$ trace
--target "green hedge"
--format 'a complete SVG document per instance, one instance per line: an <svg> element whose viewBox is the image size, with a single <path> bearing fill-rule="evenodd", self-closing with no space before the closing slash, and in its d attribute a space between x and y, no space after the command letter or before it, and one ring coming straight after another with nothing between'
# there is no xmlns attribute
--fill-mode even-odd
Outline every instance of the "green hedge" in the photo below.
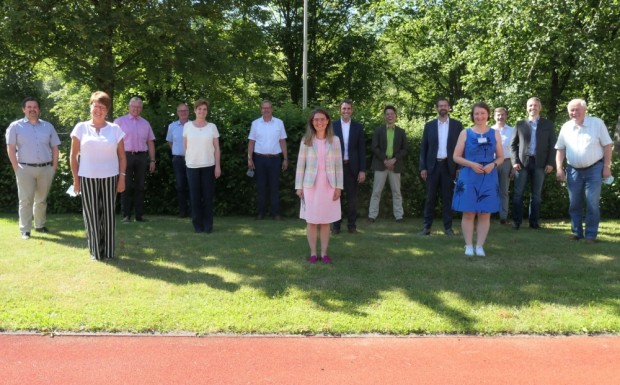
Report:
<svg viewBox="0 0 620 385"><path fill-rule="evenodd" d="M251 215L255 214L256 198L254 179L246 176L247 137L251 121L260 115L257 108L241 110L224 106L219 110L211 110L210 119L219 127L222 155L222 177L216 181L216 215ZM147 177L146 214L177 214L176 195L170 154L165 138L168 123L173 118L168 114L145 109L145 116L151 123L155 131L158 163L156 173ZM290 165L288 170L282 174L280 194L283 216L296 217L299 209L298 200L294 192L295 165L300 141L303 134L308 111L302 111L291 104L278 109L273 113L283 120L287 130ZM402 192L406 217L420 217L423 211L424 199L424 186L418 173L419 146L424 120L401 121L400 125L407 131L409 156L406 161L406 170L402 176ZM72 180L68 160L70 141L69 137L70 127L57 127L62 140L60 165L48 201L48 213L80 212L81 206L79 199L71 198L65 193ZM544 186L541 214L543 218L567 218L568 200L566 188L555 180L555 173L547 176ZM0 212L17 212L17 194L14 175L5 150L0 157ZM615 157L613 170L616 180L612 186L603 186L601 210L603 217L614 218L620 217L620 193L618 187L620 183L620 161ZM365 125L366 143L369 148L373 129L381 122L381 118L362 111L356 111L356 117ZM360 217L366 217L372 184L372 172L368 171L366 182L360 187ZM392 218L391 197L389 186L385 187L379 215L386 218ZM370 166L370 149L367 147L368 162ZM234 115L226 114L226 111L235 111Z"/></svg>

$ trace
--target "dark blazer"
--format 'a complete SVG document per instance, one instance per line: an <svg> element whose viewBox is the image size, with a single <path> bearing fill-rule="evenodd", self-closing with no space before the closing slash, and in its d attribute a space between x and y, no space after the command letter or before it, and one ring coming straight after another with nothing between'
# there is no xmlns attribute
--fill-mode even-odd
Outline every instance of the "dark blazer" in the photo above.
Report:
<svg viewBox="0 0 620 385"><path fill-rule="evenodd" d="M421 143L419 169L420 171L427 170L428 174L432 174L435 168L437 161L437 154L439 142L438 133L438 124L439 120L435 119L426 123L424 127ZM454 152L460 133L463 129L463 125L460 121L450 118L449 122L447 146L447 163L450 174L454 179L456 175L457 166L453 159Z"/></svg>
<svg viewBox="0 0 620 385"><path fill-rule="evenodd" d="M364 133L362 125L358 122L351 120L349 133L348 152L349 161L348 166L353 174L356 175L361 171L366 172L366 165L365 142ZM340 118L333 123L334 134L339 137L341 145L342 154L342 158L344 162L344 140Z"/></svg>
<svg viewBox="0 0 620 385"><path fill-rule="evenodd" d="M375 129L372 140L371 149L373 154L373 158L371 166L372 170L377 171L385 171L385 166L383 162L387 159L386 155L387 143L387 127L384 125ZM402 173L404 170L404 160L407 154L406 143L407 141L405 131L396 125L395 130L393 148L393 157L396 158L396 162L394 166L394 173Z"/></svg>
<svg viewBox="0 0 620 385"><path fill-rule="evenodd" d="M534 155L537 160L536 165L537 168L543 168L548 165L553 167L555 164L556 151L554 147L556 140L554 125L552 121L543 118L539 118L536 133L536 154ZM532 130L528 120L517 121L511 142L511 160L513 165L518 164L526 168L528 159L527 154L528 149L531 139Z"/></svg>

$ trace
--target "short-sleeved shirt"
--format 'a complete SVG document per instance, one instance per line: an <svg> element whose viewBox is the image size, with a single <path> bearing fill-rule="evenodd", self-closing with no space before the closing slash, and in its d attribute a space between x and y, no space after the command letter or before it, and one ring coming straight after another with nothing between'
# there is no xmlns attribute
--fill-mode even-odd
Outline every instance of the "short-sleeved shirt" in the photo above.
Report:
<svg viewBox="0 0 620 385"><path fill-rule="evenodd" d="M78 175L82 177L93 178L106 178L118 175L119 171L118 144L126 135L119 126L113 123L106 122L106 126L102 127L98 133L92 125L92 121L90 121L81 122L76 125L71 133L71 137L74 137L80 141L80 153Z"/></svg>
<svg viewBox="0 0 620 385"><path fill-rule="evenodd" d="M282 151L280 144L280 140L287 138L285 128L282 120L274 117L269 121L267 123L262 117L252 121L251 128L248 139L255 141L254 152L261 154L270 154L272 155L281 153Z"/></svg>
<svg viewBox="0 0 620 385"><path fill-rule="evenodd" d="M25 118L12 122L7 129L6 134L6 141L7 145L16 145L16 154L18 163L38 164L52 162L52 148L60 145L60 140L52 124L46 121L40 119L33 125L27 118Z"/></svg>
<svg viewBox="0 0 620 385"><path fill-rule="evenodd" d="M603 158L604 152L604 147L612 143L609 133L604 123L601 119L590 116L586 116L582 125L580 126L573 120L566 122L561 129L555 147L558 150L566 150L566 155L567 163L573 167L578 168L582 168L589 167Z"/></svg>
<svg viewBox="0 0 620 385"><path fill-rule="evenodd" d="M187 141L187 145L185 159L187 168L198 168L214 166L215 164L215 148L213 142L213 138L219 138L219 133L215 124L209 123L204 127L196 127L193 122L189 122L184 125L183 135Z"/></svg>
<svg viewBox="0 0 620 385"><path fill-rule="evenodd" d="M511 142L514 131L514 128L508 125L504 125L504 127L500 128L495 124L492 128L499 131L502 141L502 145L504 153L504 159L511 159Z"/></svg>
<svg viewBox="0 0 620 385"><path fill-rule="evenodd" d="M152 129L148 121L140 116L136 118L129 114L127 114L118 118L113 122L118 125L119 125L126 135L124 139L125 151L132 152L143 152L148 150L148 141L154 141L155 137Z"/></svg>
<svg viewBox="0 0 620 385"><path fill-rule="evenodd" d="M185 156L185 151L183 139L183 129L184 125L178 120L171 123L168 127L166 141L172 143L172 155L179 156Z"/></svg>

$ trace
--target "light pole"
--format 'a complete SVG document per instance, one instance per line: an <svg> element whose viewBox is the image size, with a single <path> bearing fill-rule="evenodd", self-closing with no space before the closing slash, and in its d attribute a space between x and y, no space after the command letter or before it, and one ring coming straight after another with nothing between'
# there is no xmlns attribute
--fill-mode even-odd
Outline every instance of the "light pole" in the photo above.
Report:
<svg viewBox="0 0 620 385"><path fill-rule="evenodd" d="M302 69L302 108L307 108L307 98L308 94L307 85L307 75L308 77L307 68L308 64L307 51L307 33L308 29L307 25L308 21L308 16L307 12L308 4L308 0L304 0L303 25L303 55L302 62L303 60Z"/></svg>

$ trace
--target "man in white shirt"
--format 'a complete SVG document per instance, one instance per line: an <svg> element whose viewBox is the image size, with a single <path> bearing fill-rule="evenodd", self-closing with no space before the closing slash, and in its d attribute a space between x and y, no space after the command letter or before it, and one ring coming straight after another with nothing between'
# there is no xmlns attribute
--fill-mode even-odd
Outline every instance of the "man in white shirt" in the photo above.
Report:
<svg viewBox="0 0 620 385"><path fill-rule="evenodd" d="M253 121L248 138L248 168L256 171L255 172L258 200L257 219L263 220L267 211L267 189L269 193L272 217L277 220L281 219L279 204L279 180L281 172L288 168L288 161L286 140L287 136L283 122L272 115L272 103L268 100L263 100L261 104L261 111L262 117Z"/></svg>
<svg viewBox="0 0 620 385"><path fill-rule="evenodd" d="M571 240L579 240L584 238L588 244L596 242L600 217L599 201L603 178L611 177L612 141L606 126L601 119L586 115L587 105L583 99L573 99L568 104L568 112L570 120L563 125L559 134L555 147L557 151L556 158L556 176L559 181L566 181L569 197L569 214L571 218ZM585 234L582 221L584 200L586 205ZM563 167L565 157L567 161L566 172Z"/></svg>
<svg viewBox="0 0 620 385"><path fill-rule="evenodd" d="M343 159L344 192L348 203L346 209L343 213L347 212L348 230L349 233L356 233L357 206L357 200L358 184L364 183L366 176L366 160L364 131L361 124L351 119L353 111L353 101L346 99L340 103L340 111L341 119L334 121L333 125L334 135L338 136L340 140ZM340 234L342 219L332 224L332 234Z"/></svg>
<svg viewBox="0 0 620 385"><path fill-rule="evenodd" d="M510 147L511 140L514 132L514 128L506 124L507 116L507 110L503 107L499 107L494 110L494 116L495 124L491 127L499 131L502 140L502 144L504 152L504 161L498 169L499 186L501 203L500 212L500 224L507 224L509 204L509 190L510 180L513 174L512 167Z"/></svg>

